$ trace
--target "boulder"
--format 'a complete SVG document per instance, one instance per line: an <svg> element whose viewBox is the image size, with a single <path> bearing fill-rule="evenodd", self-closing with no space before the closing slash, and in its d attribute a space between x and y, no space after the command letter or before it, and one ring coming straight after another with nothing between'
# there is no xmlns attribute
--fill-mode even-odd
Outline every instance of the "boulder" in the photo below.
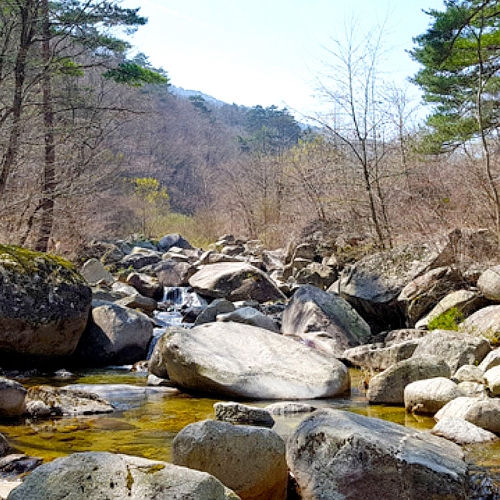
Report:
<svg viewBox="0 0 500 500"><path fill-rule="evenodd" d="M216 320L220 322L233 322L242 323L266 329L279 334L279 329L273 320L256 309L252 307L242 307L230 312L217 315Z"/></svg>
<svg viewBox="0 0 500 500"><path fill-rule="evenodd" d="M500 365L500 349L496 349L491 351L490 351L477 367L484 373L492 367Z"/></svg>
<svg viewBox="0 0 500 500"><path fill-rule="evenodd" d="M233 402L219 402L214 404L215 416L216 420L233 423L237 423L267 427L272 427L276 423L267 409L251 406Z"/></svg>
<svg viewBox="0 0 500 500"><path fill-rule="evenodd" d="M234 311L235 307L233 303L225 299L216 299L211 302L197 317L195 321L195 325L199 325L216 321L216 317L220 314L229 313Z"/></svg>
<svg viewBox="0 0 500 500"><path fill-rule="evenodd" d="M26 393L27 392L23 385L13 380L10 380L6 378L0 377L0 418L6 418L17 417L21 416L24 411L24 405Z"/></svg>
<svg viewBox="0 0 500 500"><path fill-rule="evenodd" d="M73 384L63 387L63 389L89 394L93 394L111 403L126 403L130 404L131 401L138 401L153 397L160 395L165 396L175 395L179 394L179 390L169 386L150 386L126 384Z"/></svg>
<svg viewBox="0 0 500 500"><path fill-rule="evenodd" d="M304 285L299 288L293 296L283 314L282 325L282 331L286 334L299 335L303 333L314 331L326 332L337 343L337 356L341 355L345 349L358 345L367 341L371 334L370 327L352 307L349 303L336 294L324 292L318 288L308 285Z"/></svg>
<svg viewBox="0 0 500 500"><path fill-rule="evenodd" d="M478 277L477 286L483 296L492 301L496 302L500 302L500 266L499 265L488 268Z"/></svg>
<svg viewBox="0 0 500 500"><path fill-rule="evenodd" d="M285 443L279 435L269 429L247 426L236 426L229 423L210 420L206 420L189 425L179 432L172 442L172 460L174 464L208 472L240 496L241 500L285 500L287 495L287 484L288 476L285 458Z"/></svg>
<svg viewBox="0 0 500 500"><path fill-rule="evenodd" d="M459 397L449 402L440 410L434 416L435 420L439 422L442 418L457 418L465 420L472 423L477 426L492 432L496 434L500 434L500 399L494 398L485 398Z"/></svg>
<svg viewBox="0 0 500 500"><path fill-rule="evenodd" d="M173 247L184 249L193 249L192 245L183 237L179 234L173 233L163 236L158 243L158 248L161 252L165 252L169 251Z"/></svg>
<svg viewBox="0 0 500 500"><path fill-rule="evenodd" d="M430 355L437 356L445 360L454 374L460 366L467 364L479 364L491 349L488 341L481 337L477 337L460 332L441 330L434 330L421 339L413 355L423 357Z"/></svg>
<svg viewBox="0 0 500 500"><path fill-rule="evenodd" d="M381 371L386 369L398 362L410 358L418 347L419 339L405 341L391 345L379 344L367 344L348 349L341 355L342 359L345 359L354 366L376 371Z"/></svg>
<svg viewBox="0 0 500 500"><path fill-rule="evenodd" d="M454 268L448 266L433 269L419 276L405 286L399 295L398 300L402 305L406 313L408 321L408 326L412 326L438 302L452 291L460 287L463 283L463 279L460 273Z"/></svg>
<svg viewBox="0 0 500 500"><path fill-rule="evenodd" d="M484 373L484 382L490 393L494 397L500 396L500 366L496 366L491 368Z"/></svg>
<svg viewBox="0 0 500 500"><path fill-rule="evenodd" d="M415 413L434 414L450 401L463 395L456 383L447 378L441 377L437 377L429 379L421 380L413 382L407 385L404 390L404 402L406 410Z"/></svg>
<svg viewBox="0 0 500 500"><path fill-rule="evenodd" d="M446 417L441 419L430 431L433 435L439 436L454 442L460 445L464 445L482 443L487 443L500 440L496 435L477 426L463 419Z"/></svg>
<svg viewBox="0 0 500 500"><path fill-rule="evenodd" d="M302 403L291 401L287 401L283 402L277 402L266 406L265 409L269 411L273 415L293 415L303 413L310 413L316 410L317 407L306 403Z"/></svg>
<svg viewBox="0 0 500 500"><path fill-rule="evenodd" d="M156 252L157 251L142 249L138 249L134 248L133 253L129 254L124 257L117 263L116 262L116 267L123 269L129 269L140 270L145 267L151 265L156 264L161 261L161 255Z"/></svg>
<svg viewBox="0 0 500 500"><path fill-rule="evenodd" d="M470 316L462 323L459 325L461 330L475 336L482 336L497 346L500 341L500 305L490 305L479 310Z"/></svg>
<svg viewBox="0 0 500 500"><path fill-rule="evenodd" d="M458 382L470 382L483 383L483 372L478 366L474 365L462 365L455 373L452 378Z"/></svg>
<svg viewBox="0 0 500 500"><path fill-rule="evenodd" d="M477 291L467 290L458 290L448 294L442 299L438 303L426 316L422 318L415 324L415 328L420 329L428 329L429 323L452 309L457 309L464 317L485 306L487 301Z"/></svg>
<svg viewBox="0 0 500 500"><path fill-rule="evenodd" d="M105 413L109 413L114 410L113 406L95 394L76 389L64 388L58 388L50 386L33 386L28 389L25 401L27 411L30 415L38 417L44 416L45 417L62 415L67 416L85 415Z"/></svg>
<svg viewBox="0 0 500 500"><path fill-rule="evenodd" d="M237 398L264 399L308 399L334 397L345 392L350 386L349 374L346 367L336 359L328 358L293 340L260 328L238 323L220 323L216 322L197 326L189 330L173 329L166 333L161 344L161 359L170 378L178 387L191 391L202 393L209 393Z"/></svg>
<svg viewBox="0 0 500 500"><path fill-rule="evenodd" d="M53 366L68 358L74 351L86 326L91 305L91 290L84 279L71 263L61 258L9 245L0 245L0 280L2 284L0 288L0 367L31 368L37 366Z"/></svg>
<svg viewBox="0 0 500 500"><path fill-rule="evenodd" d="M142 458L105 452L84 452L62 457L38 467L22 483L9 494L8 500L25 500L29 499L48 500L62 499L81 500L92 500L96 499L117 500L127 499L132 500L226 500L240 498L213 477L208 474L178 466L165 462L149 460Z"/></svg>
<svg viewBox="0 0 500 500"><path fill-rule="evenodd" d="M443 439L386 421L340 410L324 409L315 412L303 420L288 441L287 450L287 462L298 486L300 498L304 500L322 499L409 500L433 499L438 500L464 500L468 498L466 491L467 469L460 447Z"/></svg>
<svg viewBox="0 0 500 500"><path fill-rule="evenodd" d="M285 296L279 290L266 274L259 269L249 264L243 263L234 263L228 262L208 265L204 266L190 278L189 283L195 290L202 295L215 298L225 298L230 301L247 300L255 300L261 303L269 301L284 300Z"/></svg>
<svg viewBox="0 0 500 500"><path fill-rule="evenodd" d="M337 280L338 276L337 270L329 266L316 262L312 262L296 273L295 278L297 284L305 284L314 286L323 290L327 289L329 287Z"/></svg>
<svg viewBox="0 0 500 500"><path fill-rule="evenodd" d="M154 266L159 285L162 287L172 287L189 286L189 278L196 272L196 268L191 264L187 262L181 262L171 259L167 259Z"/></svg>
<svg viewBox="0 0 500 500"><path fill-rule="evenodd" d="M327 290L338 293L352 305L368 323L374 333L404 327L406 322L405 313L401 303L397 300L404 286L421 274L429 270L437 257L438 253L433 245L419 244L403 245L392 250L371 255L364 258L343 270L338 280Z"/></svg>
<svg viewBox="0 0 500 500"><path fill-rule="evenodd" d="M95 285L104 283L106 285L111 286L115 280L113 276L110 272L106 270L103 264L98 259L92 258L85 262L82 267L80 272L87 282L91 285Z"/></svg>
<svg viewBox="0 0 500 500"><path fill-rule="evenodd" d="M367 395L368 402L372 404L404 404L404 390L407 385L418 380L423 380L436 377L441 377L450 378L451 374L449 366L439 357L429 355L424 357L414 357L399 362L382 372L374 376L370 379Z"/></svg>
<svg viewBox="0 0 500 500"><path fill-rule="evenodd" d="M109 364L132 364L139 360L146 359L149 344L153 336L153 326L149 318L143 313L123 307L114 303L104 303L92 309L92 318L79 343L74 356L76 361L87 366L99 366Z"/></svg>
<svg viewBox="0 0 500 500"><path fill-rule="evenodd" d="M152 298L158 301L162 300L164 291L163 286L160 285L157 279L147 275L143 273L139 273L133 272L128 275L126 279L126 283L134 288L137 292L146 297Z"/></svg>
<svg viewBox="0 0 500 500"><path fill-rule="evenodd" d="M157 309L158 305L157 301L151 298L142 296L138 292L133 295L118 299L119 300L113 301L118 305L125 307L125 308L138 309L146 313L151 313Z"/></svg>
<svg viewBox="0 0 500 500"><path fill-rule="evenodd" d="M465 381L460 383L459 381L458 386L463 396L478 398L479 397L487 397L488 395L485 387L483 383L474 382L470 381Z"/></svg>

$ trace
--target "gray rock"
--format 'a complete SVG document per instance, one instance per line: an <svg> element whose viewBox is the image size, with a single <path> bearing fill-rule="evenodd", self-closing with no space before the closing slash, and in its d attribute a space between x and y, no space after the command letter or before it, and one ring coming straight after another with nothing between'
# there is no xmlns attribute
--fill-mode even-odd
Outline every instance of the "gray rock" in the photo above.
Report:
<svg viewBox="0 0 500 500"><path fill-rule="evenodd" d="M305 403L301 403L290 401L288 402L279 402L268 405L264 408L267 410L273 415L289 415L303 413L310 413L316 410L317 407Z"/></svg>
<svg viewBox="0 0 500 500"><path fill-rule="evenodd" d="M390 251L378 253L364 258L342 271L338 281L331 286L328 290L338 293L352 305L368 323L376 334L380 331L401 328L405 323L405 315L401 304L397 299L404 286L421 274L431 269L438 255L438 251L434 245L420 244L412 244L398 247Z"/></svg>
<svg viewBox="0 0 500 500"><path fill-rule="evenodd" d="M170 386L140 386L128 384L72 384L63 388L66 389L81 392L88 394L94 394L112 403L119 402L127 402L141 400L157 396L166 396L179 394L179 390Z"/></svg>
<svg viewBox="0 0 500 500"><path fill-rule="evenodd" d="M460 382L459 381L458 386L463 396L476 398L483 397L487 397L488 395L486 391L486 388L483 383L474 382L468 381Z"/></svg>
<svg viewBox="0 0 500 500"><path fill-rule="evenodd" d="M331 267L316 262L312 262L295 274L295 279L298 284L305 284L314 286L323 290L327 289L329 287L337 280L338 276L337 270Z"/></svg>
<svg viewBox="0 0 500 500"><path fill-rule="evenodd" d="M183 237L177 233L173 233L163 236L158 243L158 247L160 251L165 252L169 250L173 247L177 247L183 249L193 249L192 245Z"/></svg>
<svg viewBox="0 0 500 500"><path fill-rule="evenodd" d="M488 353L486 356L478 366L479 369L484 373L492 367L500 365L500 349L495 349Z"/></svg>
<svg viewBox="0 0 500 500"><path fill-rule="evenodd" d="M480 293L470 290L459 290L450 293L440 300L436 306L424 317L419 320L414 326L418 329L427 329L430 322L453 308L457 309L466 316L485 306L486 302Z"/></svg>
<svg viewBox="0 0 500 500"><path fill-rule="evenodd" d="M190 278L189 283L195 290L202 295L215 298L225 298L230 301L247 300L249 299L256 300L260 303L269 301L284 300L285 297L268 277L268 276L259 269L249 264L243 263L218 263L204 266Z"/></svg>
<svg viewBox="0 0 500 500"><path fill-rule="evenodd" d="M399 362L382 372L372 377L369 382L369 386L367 394L367 398L370 403L383 404L381 403L394 404L404 404L404 390L407 385L418 380L423 380L436 377L442 377L449 378L451 374L450 368L443 359L429 355L424 357L415 357Z"/></svg>
<svg viewBox="0 0 500 500"><path fill-rule="evenodd" d="M220 298L214 300L198 315L195 321L195 325L199 325L216 321L217 315L232 312L236 309L233 303L225 299Z"/></svg>
<svg viewBox="0 0 500 500"><path fill-rule="evenodd" d="M172 259L167 259L158 264L154 267L158 280L160 286L165 287L172 287L189 286L189 279L196 271L196 267L187 262L179 262Z"/></svg>
<svg viewBox="0 0 500 500"><path fill-rule="evenodd" d="M495 302L500 302L500 266L497 265L490 268L481 273L477 282L477 286L481 293L488 299Z"/></svg>
<svg viewBox="0 0 500 500"><path fill-rule="evenodd" d="M101 283L111 286L115 280L113 276L110 272L106 270L104 266L98 259L92 258L84 263L80 272L87 282L91 285L95 285Z"/></svg>
<svg viewBox="0 0 500 500"><path fill-rule="evenodd" d="M378 371L384 370L396 363L403 360L408 359L412 356L418 345L419 339L409 340L387 346L383 344L367 344L348 349L342 354L342 358L347 360L354 366L368 369Z"/></svg>
<svg viewBox="0 0 500 500"><path fill-rule="evenodd" d="M439 422L442 418L459 418L472 423L477 426L492 432L496 434L500 433L500 399L494 398L482 398L460 397L451 401L435 414L434 419Z"/></svg>
<svg viewBox="0 0 500 500"><path fill-rule="evenodd" d="M496 366L491 368L484 373L484 381L486 386L489 390L491 395L494 397L500 396L500 366Z"/></svg>
<svg viewBox="0 0 500 500"><path fill-rule="evenodd" d="M24 410L24 404L26 393L27 392L23 385L15 381L0 377L0 417L17 417L21 416Z"/></svg>
<svg viewBox="0 0 500 500"><path fill-rule="evenodd" d="M353 308L346 301L336 294L324 292L318 288L308 285L303 285L295 292L288 306L283 313L282 330L285 334L299 335L306 332L317 331L326 332L337 344L337 356L341 355L345 349L355 346L367 341L371 334L369 326Z"/></svg>
<svg viewBox="0 0 500 500"><path fill-rule="evenodd" d="M172 457L173 463L208 472L237 493L242 499L255 500L259 499L274 500L285 500L288 476L285 458L285 444L282 438L269 429L247 426L236 426L226 422L207 420L189 425L179 432L172 443Z"/></svg>
<svg viewBox="0 0 500 500"><path fill-rule="evenodd" d="M0 288L0 367L30 368L60 363L72 354L78 343L86 325L91 305L91 290L84 279L70 262L60 258L9 245L0 245L0 280L2 284Z"/></svg>
<svg viewBox="0 0 500 500"><path fill-rule="evenodd" d="M461 330L475 336L483 336L496 345L500 340L500 305L493 305L491 306L485 307L479 310L467 318L460 326Z"/></svg>
<svg viewBox="0 0 500 500"><path fill-rule="evenodd" d="M161 357L170 378L178 387L202 393L210 393L234 397L247 397L253 399L308 399L332 397L343 393L349 388L350 382L347 368L337 360L328 358L293 340L257 327L236 323L210 323L195 327L189 330L173 329L163 337Z"/></svg>
<svg viewBox="0 0 500 500"><path fill-rule="evenodd" d="M109 413L114 410L113 406L101 398L96 394L71 388L58 388L50 386L35 386L28 389L25 400L28 413L34 409L35 416L48 416L46 408L48 408L51 415L62 415L67 416L86 415L104 413ZM39 401L46 407L41 411L38 405Z"/></svg>
<svg viewBox="0 0 500 500"><path fill-rule="evenodd" d="M95 307L92 311L92 319L82 337L75 353L75 358L88 366L98 366L108 364L132 364L140 360L146 359L149 344L153 336L153 326L150 320L145 314L126 308L114 303L109 303Z"/></svg>
<svg viewBox="0 0 500 500"><path fill-rule="evenodd" d="M132 272L127 276L126 280L127 284L133 287L140 294L147 297L160 301L163 297L163 286L159 284L158 279L147 275L147 274Z"/></svg>
<svg viewBox="0 0 500 500"><path fill-rule="evenodd" d="M269 330L278 333L279 329L273 320L256 309L252 307L243 307L237 309L232 312L217 315L216 320L222 322L234 322L246 324Z"/></svg>
<svg viewBox="0 0 500 500"><path fill-rule="evenodd" d="M443 418L429 431L434 435L439 436L454 442L460 445L494 442L500 440L496 435L477 426L465 420L458 418L448 418Z"/></svg>
<svg viewBox="0 0 500 500"><path fill-rule="evenodd" d="M445 360L454 374L460 366L467 364L477 364L481 362L491 349L488 341L481 337L477 337L460 332L441 330L434 330L421 339L413 355L414 357L431 355L438 356Z"/></svg>
<svg viewBox="0 0 500 500"><path fill-rule="evenodd" d="M131 268L136 270L140 270L145 267L151 265L155 264L161 261L161 256L157 252L150 250L144 252L142 248L141 251L132 253L124 257L117 264L118 267L125 269Z"/></svg>
<svg viewBox="0 0 500 500"><path fill-rule="evenodd" d="M460 273L456 269L449 267L442 267L433 269L416 278L405 286L398 297L398 301L404 305L409 325L413 325L437 303L449 293L458 288L463 284L463 279Z"/></svg>
<svg viewBox="0 0 500 500"><path fill-rule="evenodd" d="M452 378L458 382L470 382L483 383L483 373L481 369L477 366L473 365L462 365L455 373Z"/></svg>
<svg viewBox="0 0 500 500"><path fill-rule="evenodd" d="M101 499L114 500L122 500L126 498L132 500L224 500L240 498L209 474L177 466L166 462L155 461L124 455L105 452L85 452L70 455L45 464L34 470L21 485L14 489L8 496L8 500L25 500L29 499L46 500L64 499L79 500Z"/></svg>
<svg viewBox="0 0 500 500"><path fill-rule="evenodd" d="M450 401L463 395L457 384L449 379L442 377L436 377L429 379L421 380L413 382L407 385L404 390L404 402L406 410L414 413L433 414L438 411Z"/></svg>
<svg viewBox="0 0 500 500"><path fill-rule="evenodd" d="M287 443L287 463L298 485L302 500L320 499L325 500L355 499L372 500L420 500L424 498L464 500L468 498L466 494L467 470L460 447L443 439L389 422L341 410L323 409L313 413L301 422Z"/></svg>
<svg viewBox="0 0 500 500"><path fill-rule="evenodd" d="M276 423L267 409L245 405L240 403L230 402L219 402L214 404L214 408L216 420L233 423L237 423L267 427L272 427Z"/></svg>
<svg viewBox="0 0 500 500"><path fill-rule="evenodd" d="M157 301L151 298L142 296L138 293L134 294L134 295L122 298L115 301L116 304L127 308L135 309L139 309L146 313L151 313L157 309L158 305Z"/></svg>

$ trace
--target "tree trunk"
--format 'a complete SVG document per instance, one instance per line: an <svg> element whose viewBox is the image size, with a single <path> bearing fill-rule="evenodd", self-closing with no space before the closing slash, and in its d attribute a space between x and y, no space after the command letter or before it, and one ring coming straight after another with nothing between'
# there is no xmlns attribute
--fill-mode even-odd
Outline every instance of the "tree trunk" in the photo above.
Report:
<svg viewBox="0 0 500 500"><path fill-rule="evenodd" d="M42 103L45 133L44 138L45 145L44 160L43 179L40 223L36 241L34 246L37 251L47 251L49 240L52 232L54 219L54 196L56 188L55 161L54 114L52 102L52 86L50 70L49 71L51 57L50 50L50 25L48 0L42 0L42 13L43 31L42 54L45 68L42 80Z"/></svg>

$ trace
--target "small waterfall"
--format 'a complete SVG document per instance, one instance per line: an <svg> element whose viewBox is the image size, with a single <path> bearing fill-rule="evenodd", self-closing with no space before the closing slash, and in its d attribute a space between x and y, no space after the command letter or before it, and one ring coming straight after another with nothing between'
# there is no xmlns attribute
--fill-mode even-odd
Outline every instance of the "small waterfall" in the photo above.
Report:
<svg viewBox="0 0 500 500"><path fill-rule="evenodd" d="M191 327L192 323L183 323L184 315L180 312L189 309L195 309L198 313L207 307L207 302L189 287L164 287L163 301L159 303L160 310L154 311L154 317L155 321L159 326L154 328L153 335L149 348L147 359L149 359L159 338L164 334L167 328L175 326L181 326L187 328Z"/></svg>

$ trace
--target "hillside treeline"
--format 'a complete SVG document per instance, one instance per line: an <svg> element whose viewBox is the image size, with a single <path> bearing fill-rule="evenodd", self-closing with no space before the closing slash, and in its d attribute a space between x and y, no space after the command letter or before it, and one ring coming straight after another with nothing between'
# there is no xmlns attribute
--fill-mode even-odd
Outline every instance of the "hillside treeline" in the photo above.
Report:
<svg viewBox="0 0 500 500"><path fill-rule="evenodd" d="M94 238L157 237L169 232L182 232L200 245L226 232L259 239L271 246L282 246L289 240L320 230L341 245L363 244L385 249L403 240L444 231L457 226L500 228L498 182L496 100L497 91L495 33L499 2L483 2L479 8L472 2L448 3L443 12L431 11L433 29L415 39L416 47L412 55L424 68L414 79L434 106L424 124L420 104L409 98L408 91L387 82L381 71L383 33L367 33L365 38L354 42L355 28L325 53L325 71L317 79L317 91L324 113L308 117L295 117L285 108L213 103L199 95L180 97L171 92L169 77L176 78L153 66L142 53L129 59L130 47L123 34L146 23L137 9L122 9L117 2L90 1L0 0L0 240L69 254Z"/></svg>

